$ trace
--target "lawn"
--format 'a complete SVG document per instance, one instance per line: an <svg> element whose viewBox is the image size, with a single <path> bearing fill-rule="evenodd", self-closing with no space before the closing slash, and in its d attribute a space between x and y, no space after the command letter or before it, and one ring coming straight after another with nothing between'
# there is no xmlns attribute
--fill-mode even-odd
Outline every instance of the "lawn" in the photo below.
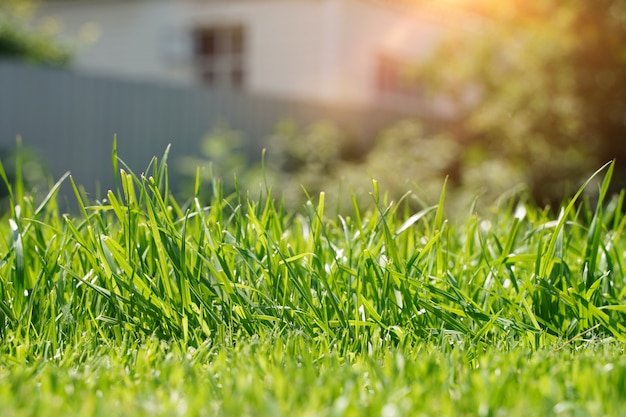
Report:
<svg viewBox="0 0 626 417"><path fill-rule="evenodd" d="M604 166L585 186L597 204L583 198L583 189L555 210L538 209L522 195L502 200L489 214L479 215L469 206L466 214L445 215L446 187L437 205L414 210L409 197L390 202L372 181L372 208L362 209L356 203L349 213L337 214L326 207L324 193L314 197L297 212L287 212L269 189L253 197L240 190L225 197L217 180L210 205L193 197L182 203L170 195L166 155L138 175L118 160L114 150L113 161L118 187L100 201L90 201L70 177L62 177L41 202L28 195L19 177L10 189L11 208L0 224L0 404L1 416L174 416L178 415L263 416L544 416L620 416L626 409L626 306L624 193L614 197L606 195L613 165ZM77 199L77 214L62 214L55 197L62 182L72 184ZM204 185L196 182L196 196Z"/></svg>

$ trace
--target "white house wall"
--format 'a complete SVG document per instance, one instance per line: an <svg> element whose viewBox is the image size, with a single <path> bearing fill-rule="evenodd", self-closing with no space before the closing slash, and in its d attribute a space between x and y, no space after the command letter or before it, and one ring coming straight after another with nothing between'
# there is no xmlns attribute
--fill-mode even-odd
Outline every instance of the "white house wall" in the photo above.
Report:
<svg viewBox="0 0 626 417"><path fill-rule="evenodd" d="M359 1L349 1L344 4L343 9L344 17L341 66L343 93L350 101L363 102L375 102L380 99L376 84L378 59L382 53L412 62L426 56L436 46L446 28L444 24L435 20L429 15L403 7L385 6L375 2Z"/></svg>
<svg viewBox="0 0 626 417"><path fill-rule="evenodd" d="M99 38L94 42L80 47L75 58L75 67L85 71L120 75L126 77L192 84L197 79L193 68L190 31L196 26L217 24L240 24L244 27L246 40L246 61L245 90L255 93L314 101L363 105L380 104L376 83L377 57L382 53L390 53L410 60L425 55L435 45L441 34L450 29L450 25L433 14L421 13L402 6L382 6L374 0L229 0L169 0L93 1L56 1L43 6L40 16L57 16L62 25L64 35L75 38L88 28L99 28Z"/></svg>
<svg viewBox="0 0 626 417"><path fill-rule="evenodd" d="M172 82L191 82L191 68L174 62L167 49L178 34L186 13L179 2L159 1L99 2L95 1L77 2L68 1L44 4L38 12L42 19L52 18L59 21L62 29L62 36L78 44L74 56L74 67L82 71L123 76L129 78L138 78L146 80L160 80ZM83 34L90 30L96 38L90 41L81 38Z"/></svg>
<svg viewBox="0 0 626 417"><path fill-rule="evenodd" d="M242 23L246 31L247 74L246 87L248 91L271 95L319 101L332 101L336 100L337 72L337 56L340 39L337 38L337 27L340 23L337 18L334 0L321 1L317 0L268 0L253 2L220 2L204 4L198 7L193 17L193 24L198 25L216 23Z"/></svg>

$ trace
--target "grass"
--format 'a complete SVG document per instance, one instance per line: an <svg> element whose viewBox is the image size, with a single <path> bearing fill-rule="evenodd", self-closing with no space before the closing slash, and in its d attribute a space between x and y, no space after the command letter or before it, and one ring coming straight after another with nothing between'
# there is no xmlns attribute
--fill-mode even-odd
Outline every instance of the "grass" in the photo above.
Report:
<svg viewBox="0 0 626 417"><path fill-rule="evenodd" d="M0 226L0 407L3 416L46 415L269 415L456 415L479 416L555 415L572 416L619 415L626 407L626 361L624 357L626 284L622 260L626 252L624 194L609 199L607 192L613 165L604 166L593 178L602 178L595 207L581 197L583 188L554 215L525 202L523 197L504 201L486 218L472 212L447 221L444 186L439 203L414 214L406 200L391 203L372 182L373 210L362 210L355 204L349 216L327 212L324 193L309 201L300 212L286 212L269 189L253 198L241 191L224 197L217 179L212 186L215 195L207 207L196 198L202 186L197 180L195 198L180 204L169 193L166 154L139 176L118 160L114 146L113 160L118 186L101 201L90 201L70 177L61 178L42 202L34 202L19 181L10 189L11 210ZM78 204L78 215L61 214L55 196L63 181L71 182Z"/></svg>

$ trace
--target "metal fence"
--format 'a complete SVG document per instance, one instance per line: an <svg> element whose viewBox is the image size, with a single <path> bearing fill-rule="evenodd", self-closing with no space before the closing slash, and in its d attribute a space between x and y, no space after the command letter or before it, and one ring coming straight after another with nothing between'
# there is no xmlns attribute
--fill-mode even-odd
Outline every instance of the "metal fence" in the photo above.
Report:
<svg viewBox="0 0 626 417"><path fill-rule="evenodd" d="M250 156L260 156L264 141L275 129L277 122L288 119L300 124L307 124L324 119L331 119L341 128L364 141L372 140L373 133L401 115L377 110L326 107L304 103L284 101L232 92L131 81L84 75L69 71L36 67L8 61L0 61L0 147L7 148L15 145L17 136L21 136L24 146L36 148L44 159L54 177L58 178L67 171L71 172L75 180L91 193L112 188L114 184L111 159L113 136L117 136L118 154L130 167L139 172L146 167L153 156L160 156L168 144L172 145L170 156L174 160L182 156L197 154L203 137L219 122L242 133ZM176 171L170 174L176 179Z"/></svg>

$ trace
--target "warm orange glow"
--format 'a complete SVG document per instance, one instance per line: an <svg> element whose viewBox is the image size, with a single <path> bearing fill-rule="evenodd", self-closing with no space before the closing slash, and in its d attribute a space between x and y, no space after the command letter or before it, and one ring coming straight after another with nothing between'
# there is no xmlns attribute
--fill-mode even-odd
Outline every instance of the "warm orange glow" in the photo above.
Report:
<svg viewBox="0 0 626 417"><path fill-rule="evenodd" d="M383 44L387 47L392 49L396 49L402 46L407 44L412 37L412 33L416 25L414 19L407 19L402 23L397 25L384 36L384 40Z"/></svg>
<svg viewBox="0 0 626 417"><path fill-rule="evenodd" d="M463 10L476 13L488 15L501 11L504 7L508 7L514 4L514 0L503 1L501 0L432 0L432 3L454 7Z"/></svg>
<svg viewBox="0 0 626 417"><path fill-rule="evenodd" d="M476 13L494 17L503 16L517 16L532 15L538 10L542 10L542 2L523 0L431 0L431 3L449 6Z"/></svg>
<svg viewBox="0 0 626 417"><path fill-rule="evenodd" d="M390 2L397 2L397 3L420 8L426 7L427 8L432 7L436 8L440 7L456 9L462 11L488 15L496 14L504 10L510 11L516 9L520 3L527 1L528 0L384 0Z"/></svg>

